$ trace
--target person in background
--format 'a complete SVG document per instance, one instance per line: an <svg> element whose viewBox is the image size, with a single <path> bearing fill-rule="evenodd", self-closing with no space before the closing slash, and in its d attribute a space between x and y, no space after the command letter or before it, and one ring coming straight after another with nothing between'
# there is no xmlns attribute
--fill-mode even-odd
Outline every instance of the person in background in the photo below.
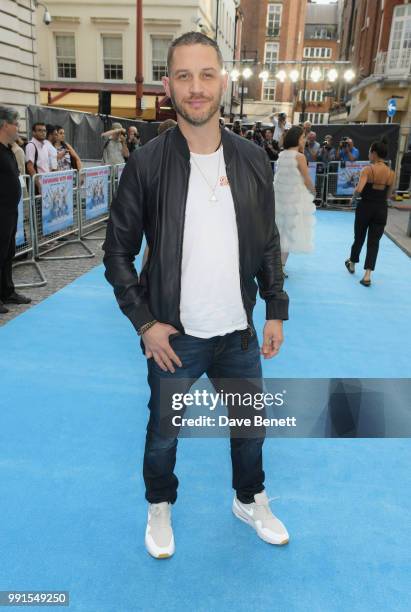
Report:
<svg viewBox="0 0 411 612"><path fill-rule="evenodd" d="M54 145L56 144L57 138L57 130L55 126L48 124L46 126L46 139L45 144L48 148L50 164L51 171L58 171L58 156L57 151Z"/></svg>
<svg viewBox="0 0 411 612"><path fill-rule="evenodd" d="M259 120L258 122L256 122L253 128L253 139L255 143L256 144L261 147L264 147L264 137L262 131L262 124Z"/></svg>
<svg viewBox="0 0 411 612"><path fill-rule="evenodd" d="M307 253L313 250L313 229L315 222L314 214L316 210L313 200L316 192L310 177L306 160L303 153L305 146L305 139L303 128L299 126L294 126L287 133L284 139L284 149L280 154L274 179L275 201L275 217L280 236L283 271L283 276L288 277L284 269L289 253Z"/></svg>
<svg viewBox="0 0 411 612"><path fill-rule="evenodd" d="M308 162L314 162L318 161L318 157L320 149L320 145L317 141L315 132L311 131L308 135L305 145L304 154Z"/></svg>
<svg viewBox="0 0 411 612"><path fill-rule="evenodd" d="M129 126L127 129L127 132L126 145L130 155L135 149L136 149L141 146L140 140L140 136L137 127L133 126Z"/></svg>
<svg viewBox="0 0 411 612"><path fill-rule="evenodd" d="M350 138L344 137L340 142L337 148L336 153L336 160L339 161L351 161L351 162L359 160L360 155L359 150L355 147L352 139Z"/></svg>
<svg viewBox="0 0 411 612"><path fill-rule="evenodd" d="M6 107L0 107L0 182L1 186L0 193L0 314L7 314L9 309L4 305L8 303L25 304L32 302L30 298L16 292L12 277L12 264L15 253L18 212L18 206L21 195L21 185L19 177L19 170L15 156L12 151L12 145L16 142L18 127L18 113Z"/></svg>
<svg viewBox="0 0 411 612"><path fill-rule="evenodd" d="M363 168L358 184L354 193L354 198L361 197L356 209L354 228L354 241L349 259L345 261L345 266L352 275L355 271L355 263L359 262L359 256L367 234L367 252L364 266L365 272L364 276L359 282L368 288L371 284L371 273L375 268L379 245L387 220L387 201L391 196L394 185L394 172L384 163L388 153L387 140L372 142L369 152L370 165Z"/></svg>
<svg viewBox="0 0 411 612"><path fill-rule="evenodd" d="M327 168L330 161L335 161L336 155L336 150L333 144L333 137L330 135L326 135L324 141L321 146L318 157L320 161L324 163Z"/></svg>
<svg viewBox="0 0 411 612"><path fill-rule="evenodd" d="M273 138L273 131L270 129L266 129L264 133L264 148L267 154L270 161L277 161L280 150L277 142Z"/></svg>
<svg viewBox="0 0 411 612"><path fill-rule="evenodd" d="M309 121L305 121L303 124L303 129L305 138L307 139L309 134L312 130L312 123Z"/></svg>
<svg viewBox="0 0 411 612"><path fill-rule="evenodd" d="M130 154L126 141L126 131L119 122L114 122L111 129L103 133L102 136L105 140L102 158L103 164L108 164L108 165L124 163L124 160L127 160Z"/></svg>
<svg viewBox="0 0 411 612"><path fill-rule="evenodd" d="M19 170L20 175L24 175L26 173L25 166L25 154L23 146L24 146L24 140L17 135L16 140L12 145L12 150L16 158L17 163Z"/></svg>
<svg viewBox="0 0 411 612"><path fill-rule="evenodd" d="M26 167L27 173L31 175L48 173L52 171L49 154L49 146L46 140L46 124L37 121L32 128L32 139L27 143L25 151Z"/></svg>
<svg viewBox="0 0 411 612"><path fill-rule="evenodd" d="M158 135L162 134L165 131L177 125L177 122L170 118L171 119L167 119L161 123L160 124L158 127Z"/></svg>
<svg viewBox="0 0 411 612"><path fill-rule="evenodd" d="M273 139L278 143L280 150L283 146L283 142L285 134L292 126L287 121L287 117L286 113L282 112L278 113L273 112L270 116L274 126Z"/></svg>
<svg viewBox="0 0 411 612"><path fill-rule="evenodd" d="M57 160L58 170L69 170L73 169L80 170L82 164L79 156L71 145L65 142L65 129L61 126L56 126L57 134L55 145L54 145L57 151Z"/></svg>

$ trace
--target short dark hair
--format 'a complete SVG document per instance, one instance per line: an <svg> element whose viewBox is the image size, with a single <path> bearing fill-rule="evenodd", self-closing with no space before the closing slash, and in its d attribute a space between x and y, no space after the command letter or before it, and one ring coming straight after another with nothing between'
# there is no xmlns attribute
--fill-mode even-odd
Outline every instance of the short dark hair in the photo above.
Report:
<svg viewBox="0 0 411 612"><path fill-rule="evenodd" d="M172 41L168 49L167 64L167 70L169 75L171 72L171 67L175 48L182 46L188 46L200 44L213 47L216 52L220 66L223 68L224 64L223 56L219 47L215 40L200 32L191 31L184 34Z"/></svg>
<svg viewBox="0 0 411 612"><path fill-rule="evenodd" d="M383 137L380 141L375 141L371 144L370 148L370 152L373 152L377 154L380 158L384 159L387 157L388 153L388 144L387 140Z"/></svg>
<svg viewBox="0 0 411 612"><path fill-rule="evenodd" d="M289 148L298 146L299 139L304 133L304 129L299 126L292 126L286 133L284 139L283 146L285 150Z"/></svg>
<svg viewBox="0 0 411 612"><path fill-rule="evenodd" d="M42 126L46 127L46 124L43 122L37 122L33 124L32 129L33 133L36 130L38 126Z"/></svg>
<svg viewBox="0 0 411 612"><path fill-rule="evenodd" d="M52 134L57 129L55 125L47 124L46 127L47 132L46 133L46 137L48 138L50 134Z"/></svg>
<svg viewBox="0 0 411 612"><path fill-rule="evenodd" d="M58 132L59 131L63 129L64 130L65 128L64 127L60 125L56 125L55 128Z"/></svg>

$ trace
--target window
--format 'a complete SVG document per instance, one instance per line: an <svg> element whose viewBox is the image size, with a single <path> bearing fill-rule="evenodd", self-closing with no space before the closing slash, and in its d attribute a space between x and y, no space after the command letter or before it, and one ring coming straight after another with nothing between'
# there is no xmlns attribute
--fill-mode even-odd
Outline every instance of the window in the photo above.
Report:
<svg viewBox="0 0 411 612"><path fill-rule="evenodd" d="M324 91L322 90L306 90L305 93L305 98L306 102L323 102L324 96ZM299 95L299 100L302 101L303 97L303 90L300 90Z"/></svg>
<svg viewBox="0 0 411 612"><path fill-rule="evenodd" d="M278 4L274 4L270 3L267 10L267 24L266 22L267 30L267 36L279 36L280 32L282 11L282 5Z"/></svg>
<svg viewBox="0 0 411 612"><path fill-rule="evenodd" d="M274 101L275 99L276 83L276 79L272 79L265 81L263 84L263 92L262 99L265 101Z"/></svg>
<svg viewBox="0 0 411 612"><path fill-rule="evenodd" d="M327 48L319 47L305 47L304 50L304 57L307 58L320 58L324 59L327 58L331 58L331 48L325 47Z"/></svg>
<svg viewBox="0 0 411 612"><path fill-rule="evenodd" d="M396 6L395 9L391 32L388 59L388 71L409 74L411 65L411 5L403 5L401 6Z"/></svg>
<svg viewBox="0 0 411 612"><path fill-rule="evenodd" d="M123 80L122 39L121 35L102 35L103 43L103 65L104 79L109 80Z"/></svg>
<svg viewBox="0 0 411 612"><path fill-rule="evenodd" d="M168 49L171 42L171 38L158 38L152 37L152 81L161 81L163 76L167 76L167 59Z"/></svg>
<svg viewBox="0 0 411 612"><path fill-rule="evenodd" d="M279 49L279 43L270 43L265 44L264 64L268 70L272 71L276 71L276 63L278 59Z"/></svg>
<svg viewBox="0 0 411 612"><path fill-rule="evenodd" d="M76 78L75 40L74 34L66 34L64 35L56 35L55 39L56 45L57 73L58 78Z"/></svg>
<svg viewBox="0 0 411 612"><path fill-rule="evenodd" d="M333 25L321 24L307 24L305 27L305 39L315 39L332 40L337 38L337 26Z"/></svg>
<svg viewBox="0 0 411 612"><path fill-rule="evenodd" d="M324 113L307 113L308 117L308 121L309 121L313 124L323 124L328 123L328 114Z"/></svg>

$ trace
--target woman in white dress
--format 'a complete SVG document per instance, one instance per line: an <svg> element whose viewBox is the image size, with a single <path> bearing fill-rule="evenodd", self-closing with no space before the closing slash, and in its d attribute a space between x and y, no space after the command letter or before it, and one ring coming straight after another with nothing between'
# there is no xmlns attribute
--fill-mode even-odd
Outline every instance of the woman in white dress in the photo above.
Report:
<svg viewBox="0 0 411 612"><path fill-rule="evenodd" d="M303 153L305 144L304 130L298 126L293 126L286 134L284 140L284 150L280 153L274 179L275 201L275 214L276 222L280 236L283 271L285 277L284 267L288 257L289 253L307 253L313 251L313 229L315 222L314 214L316 210L313 200L315 196L315 188L310 177L306 159Z"/></svg>

